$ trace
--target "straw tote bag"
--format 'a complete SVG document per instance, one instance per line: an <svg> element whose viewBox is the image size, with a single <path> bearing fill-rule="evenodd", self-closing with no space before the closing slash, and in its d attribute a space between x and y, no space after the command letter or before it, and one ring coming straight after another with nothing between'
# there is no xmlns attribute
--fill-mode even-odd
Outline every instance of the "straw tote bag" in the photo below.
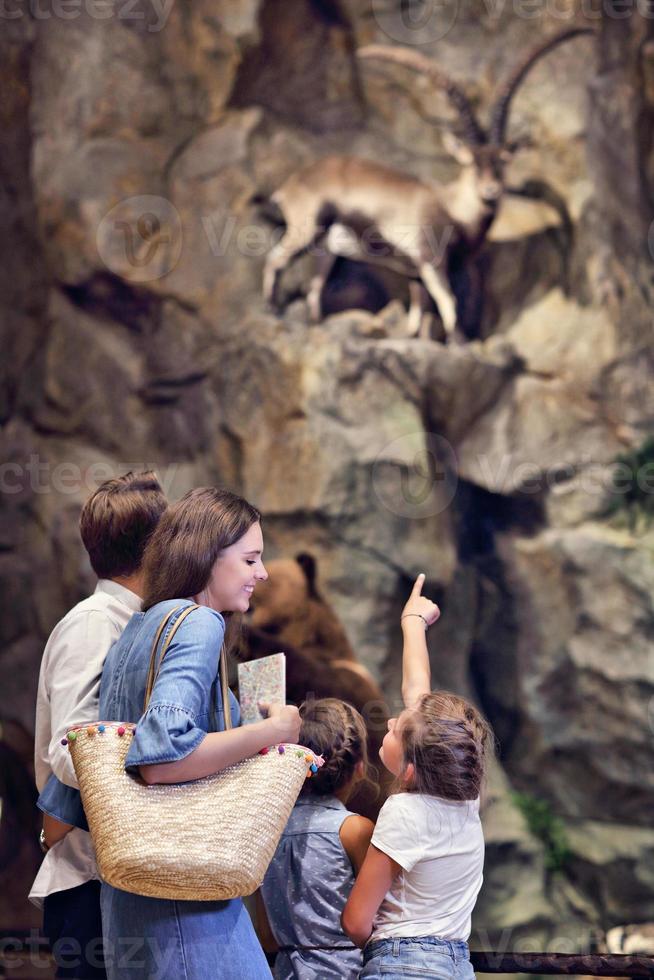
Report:
<svg viewBox="0 0 654 980"><path fill-rule="evenodd" d="M147 785L138 776L125 772L124 763L136 726L128 723L100 722L94 725L71 728L66 738L76 773L101 876L111 886L140 895L164 899L221 900L252 894L261 883L305 778L322 765L322 760L305 747L287 744L275 746L213 775L187 783ZM176 607L162 622L153 643L145 694L145 711L163 659L179 625L197 606ZM231 726L224 646L219 659L226 728ZM157 662L157 648L169 622L182 610L168 634Z"/></svg>

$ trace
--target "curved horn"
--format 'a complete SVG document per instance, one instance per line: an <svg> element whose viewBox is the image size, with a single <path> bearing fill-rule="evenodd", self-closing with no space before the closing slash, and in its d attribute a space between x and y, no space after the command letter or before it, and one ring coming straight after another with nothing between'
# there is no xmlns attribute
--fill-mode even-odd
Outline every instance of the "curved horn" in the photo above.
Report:
<svg viewBox="0 0 654 980"><path fill-rule="evenodd" d="M489 136L490 143L499 147L504 144L509 112L512 99L527 74L536 61L559 45L580 35L597 33L593 28L578 27L566 30L556 35L534 49L529 54L514 70L495 101L492 109Z"/></svg>
<svg viewBox="0 0 654 980"><path fill-rule="evenodd" d="M485 142L485 134L478 123L469 99L460 87L450 78L435 66L433 62L425 56L409 48L372 44L357 49L357 57L365 59L379 59L402 65L427 76L437 85L444 90L449 100L458 112L464 123L466 139L471 145L479 145Z"/></svg>

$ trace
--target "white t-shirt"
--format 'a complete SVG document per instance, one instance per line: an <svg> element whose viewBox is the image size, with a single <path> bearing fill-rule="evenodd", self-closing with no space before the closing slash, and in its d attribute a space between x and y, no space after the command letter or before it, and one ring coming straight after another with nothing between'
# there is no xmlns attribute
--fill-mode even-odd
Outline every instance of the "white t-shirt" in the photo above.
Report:
<svg viewBox="0 0 654 980"><path fill-rule="evenodd" d="M117 640L133 613L141 610L141 600L137 595L114 581L100 579L93 595L79 603L56 625L47 643L42 659L37 696L35 735L35 771L37 787L41 792L52 772L64 784L77 788L77 781L68 749L60 742L70 726L98 721L99 686L104 661L111 645ZM47 852L28 897L34 904L40 906L46 896L54 892L74 887L98 876L93 846L88 832L75 828Z"/></svg>
<svg viewBox="0 0 654 980"><path fill-rule="evenodd" d="M484 842L479 813L479 800L456 802L417 793L403 792L391 796L382 807L372 838L372 844L399 864L402 868L382 902L373 923L371 941L385 938L431 936L452 940L468 940L471 927L471 913L483 880Z"/></svg>

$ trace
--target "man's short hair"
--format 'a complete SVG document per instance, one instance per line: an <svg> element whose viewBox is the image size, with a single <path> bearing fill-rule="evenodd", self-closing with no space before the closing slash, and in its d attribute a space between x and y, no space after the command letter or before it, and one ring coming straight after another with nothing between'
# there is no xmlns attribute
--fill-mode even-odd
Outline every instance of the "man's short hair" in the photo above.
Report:
<svg viewBox="0 0 654 980"><path fill-rule="evenodd" d="M125 475L103 482L85 504L80 515L80 533L94 572L100 578L111 579L130 575L139 571L147 542L167 506L167 500L155 474L151 471L135 474L130 471Z"/></svg>

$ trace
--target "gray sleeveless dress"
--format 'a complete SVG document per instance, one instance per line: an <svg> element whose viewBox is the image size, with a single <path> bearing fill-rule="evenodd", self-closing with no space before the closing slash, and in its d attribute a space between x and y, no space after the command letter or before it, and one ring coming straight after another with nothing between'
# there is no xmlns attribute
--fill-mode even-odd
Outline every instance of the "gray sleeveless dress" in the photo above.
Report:
<svg viewBox="0 0 654 980"><path fill-rule="evenodd" d="M274 970L275 980L356 980L362 967L362 953L344 934L340 925L340 916L354 882L353 869L340 841L339 832L343 821L352 814L334 796L323 797L301 797L295 805L264 880L262 894L272 931L280 947ZM302 949L324 945L325 949Z"/></svg>

